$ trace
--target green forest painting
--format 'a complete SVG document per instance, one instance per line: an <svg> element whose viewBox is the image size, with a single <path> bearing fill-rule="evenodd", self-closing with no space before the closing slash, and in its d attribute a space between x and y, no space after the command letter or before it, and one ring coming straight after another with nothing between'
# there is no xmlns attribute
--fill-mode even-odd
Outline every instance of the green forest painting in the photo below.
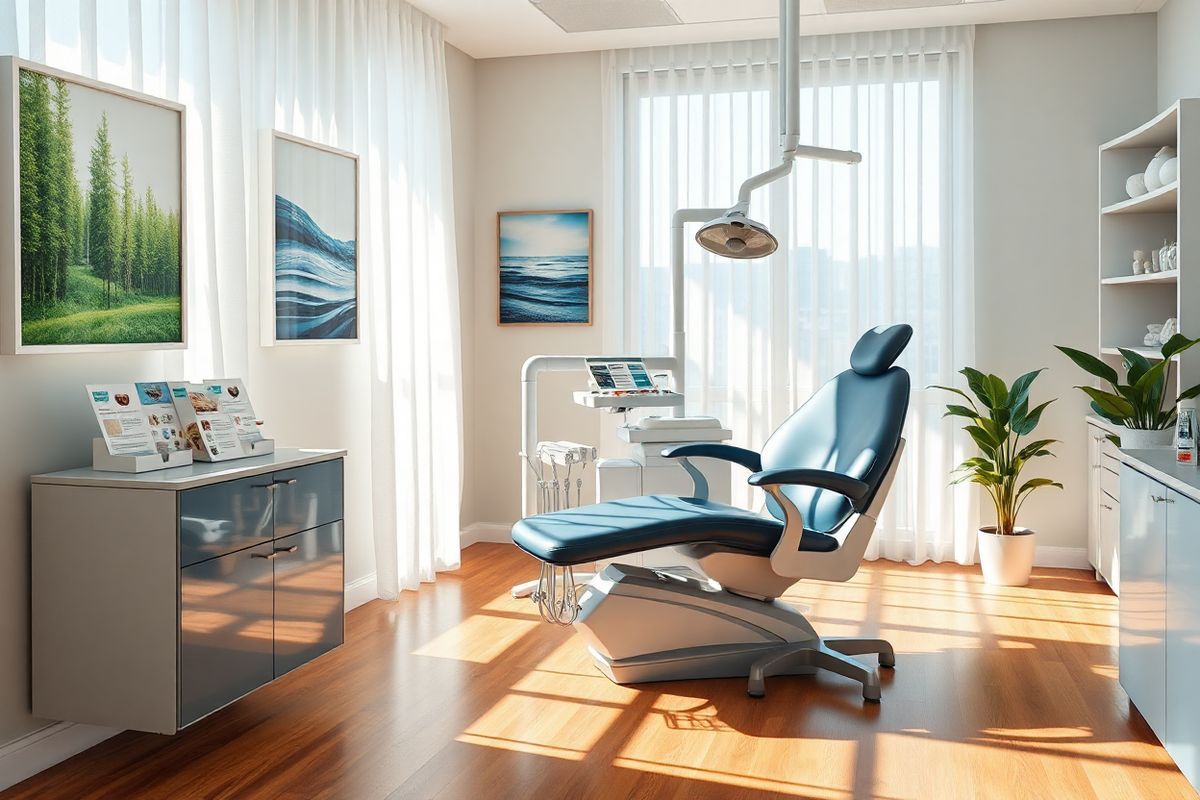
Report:
<svg viewBox="0 0 1200 800"><path fill-rule="evenodd" d="M181 215L182 179L179 112L22 68L19 72L19 159L21 299L21 345L60 345L178 343L182 341L181 284Z"/></svg>

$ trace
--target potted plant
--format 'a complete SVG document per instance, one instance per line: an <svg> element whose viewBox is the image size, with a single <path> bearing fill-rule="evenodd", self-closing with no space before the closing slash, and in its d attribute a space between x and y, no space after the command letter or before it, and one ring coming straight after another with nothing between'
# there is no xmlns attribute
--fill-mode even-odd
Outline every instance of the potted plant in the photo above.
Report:
<svg viewBox="0 0 1200 800"><path fill-rule="evenodd" d="M1095 413L1115 425L1114 442L1119 446L1131 449L1141 449L1172 446L1177 401L1200 396L1200 384L1190 387L1172 399L1169 390L1173 358L1198 343L1200 339L1189 339L1181 334L1175 334L1160 348L1161 359L1153 363L1140 353L1129 349L1120 349L1126 374L1125 383L1121 383L1117 370L1097 357L1072 348L1055 346L1086 372L1108 383L1110 390L1087 386L1076 386L1091 398L1091 407Z"/></svg>
<svg viewBox="0 0 1200 800"><path fill-rule="evenodd" d="M966 400L967 405L948 404L945 416L957 416L969 421L964 427L979 449L980 455L965 460L955 470L954 484L967 482L982 485L995 506L996 525L981 528L978 535L980 559L985 582L992 585L1020 586L1028 583L1035 552L1035 531L1017 526L1017 517L1024 502L1037 489L1050 486L1062 489L1061 484L1043 476L1020 481L1023 470L1034 458L1055 455L1047 449L1056 439L1026 439L1036 428L1044 411L1053 399L1030 408L1029 399L1031 385L1042 370L1026 373L1008 385L1000 378L968 367L961 370L975 399L957 388L941 386L931 387L954 393Z"/></svg>

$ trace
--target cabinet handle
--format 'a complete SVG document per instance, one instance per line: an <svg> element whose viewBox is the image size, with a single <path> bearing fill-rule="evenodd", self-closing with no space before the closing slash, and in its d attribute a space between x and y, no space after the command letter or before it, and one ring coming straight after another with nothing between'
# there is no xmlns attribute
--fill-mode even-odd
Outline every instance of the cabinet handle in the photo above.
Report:
<svg viewBox="0 0 1200 800"><path fill-rule="evenodd" d="M1111 511L1114 509L1111 505L1101 503L1101 508Z"/></svg>
<svg viewBox="0 0 1200 800"><path fill-rule="evenodd" d="M289 486L294 485L298 483L298 479L292 478L293 479L277 480L272 482L271 486Z"/></svg>
<svg viewBox="0 0 1200 800"><path fill-rule="evenodd" d="M279 555L279 551L274 551L268 554L258 553L252 553L251 556L253 558L260 558L268 560L272 560Z"/></svg>
<svg viewBox="0 0 1200 800"><path fill-rule="evenodd" d="M297 552L298 548L298 545L293 545L286 548L276 548L273 554L277 556L283 554L291 554Z"/></svg>
<svg viewBox="0 0 1200 800"><path fill-rule="evenodd" d="M1173 503L1174 501L1168 497L1162 496L1158 496L1152 495L1151 498L1154 502Z"/></svg>

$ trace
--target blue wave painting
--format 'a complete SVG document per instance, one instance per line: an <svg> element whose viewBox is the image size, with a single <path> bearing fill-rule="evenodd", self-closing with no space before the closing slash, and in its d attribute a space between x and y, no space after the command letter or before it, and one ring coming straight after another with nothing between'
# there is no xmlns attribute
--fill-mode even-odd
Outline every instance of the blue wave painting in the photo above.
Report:
<svg viewBox="0 0 1200 800"><path fill-rule="evenodd" d="M326 233L302 207L277 194L275 200L275 280L276 338L280 340L336 340L357 338L356 242L339 240Z"/></svg>
<svg viewBox="0 0 1200 800"><path fill-rule="evenodd" d="M546 212L542 213L502 213L500 218L499 291L499 320L501 324L541 323L546 324L590 324L590 212Z"/></svg>

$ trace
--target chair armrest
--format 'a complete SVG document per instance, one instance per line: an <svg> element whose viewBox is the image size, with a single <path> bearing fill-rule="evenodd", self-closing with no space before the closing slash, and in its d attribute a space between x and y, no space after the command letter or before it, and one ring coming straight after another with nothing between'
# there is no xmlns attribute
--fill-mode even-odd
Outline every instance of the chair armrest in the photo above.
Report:
<svg viewBox="0 0 1200 800"><path fill-rule="evenodd" d="M761 471L761 458L759 453L746 449L726 444L706 442L675 445L665 448L661 453L662 457L671 458L705 457L718 459L736 463L753 472Z"/></svg>
<svg viewBox="0 0 1200 800"><path fill-rule="evenodd" d="M857 510L870 491L870 487L865 482L843 474L825 470L806 468L780 469L756 472L747 479L750 485L764 487L783 485L802 485L832 491L849 498Z"/></svg>

